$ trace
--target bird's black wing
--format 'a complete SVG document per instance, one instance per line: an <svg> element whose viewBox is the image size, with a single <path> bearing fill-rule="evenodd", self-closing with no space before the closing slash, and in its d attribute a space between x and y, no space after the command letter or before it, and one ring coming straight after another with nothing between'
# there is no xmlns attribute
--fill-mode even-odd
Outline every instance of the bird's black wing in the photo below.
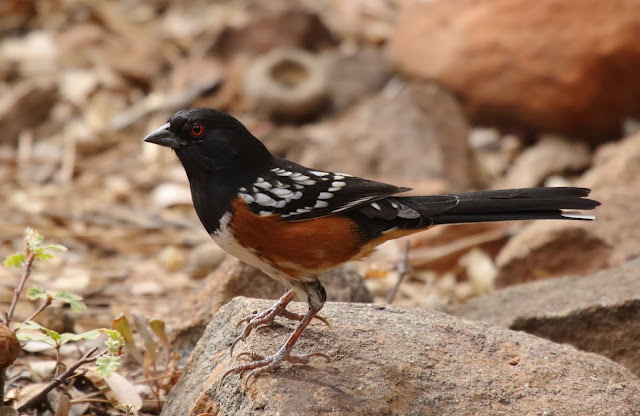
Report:
<svg viewBox="0 0 640 416"><path fill-rule="evenodd" d="M410 189L351 176L346 174L311 169L282 159L275 159L267 174L259 177L252 184L248 184L240 189L240 195L247 203L252 212L264 216L280 214L282 221L301 221L364 208L365 215L383 218L393 218L400 216L407 218L416 218L420 214L386 197L410 190Z"/></svg>

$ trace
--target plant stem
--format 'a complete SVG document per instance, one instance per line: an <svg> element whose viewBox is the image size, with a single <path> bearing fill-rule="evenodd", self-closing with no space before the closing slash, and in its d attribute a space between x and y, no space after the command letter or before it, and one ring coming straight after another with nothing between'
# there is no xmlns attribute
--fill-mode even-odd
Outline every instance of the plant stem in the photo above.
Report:
<svg viewBox="0 0 640 416"><path fill-rule="evenodd" d="M52 298L51 296L47 296L46 300L42 303L38 309L29 317L22 323L28 323L26 322L32 321L47 307L52 304Z"/></svg>
<svg viewBox="0 0 640 416"><path fill-rule="evenodd" d="M4 406L4 394L5 384L6 372L6 368L1 368L0 371L0 407Z"/></svg>
<svg viewBox="0 0 640 416"><path fill-rule="evenodd" d="M26 252L27 256L24 264L23 265L23 273L20 281L18 285L14 291L14 295L8 312L6 315L6 324L9 325L14 313L19 297L22 292L26 282L31 272L31 268L35 257L35 253L31 252L27 244Z"/></svg>
<svg viewBox="0 0 640 416"><path fill-rule="evenodd" d="M409 272L409 268L408 264L409 260L409 239L406 237L405 242L404 253L402 261L399 263L397 268L398 272L398 277L396 282L392 290L388 295L386 300L386 304L392 304L402 282L408 273Z"/></svg>
<svg viewBox="0 0 640 416"><path fill-rule="evenodd" d="M61 345L57 342L56 344L57 344L55 348L56 350L56 363L54 375L54 379L58 378L59 373L62 363L62 358L60 352Z"/></svg>
<svg viewBox="0 0 640 416"><path fill-rule="evenodd" d="M81 358L61 375L59 377L55 377L45 388L19 408L17 409L19 413L21 413L45 400L48 393L66 380L72 377L77 369L82 365L96 360L92 356L99 348L95 347L90 350Z"/></svg>

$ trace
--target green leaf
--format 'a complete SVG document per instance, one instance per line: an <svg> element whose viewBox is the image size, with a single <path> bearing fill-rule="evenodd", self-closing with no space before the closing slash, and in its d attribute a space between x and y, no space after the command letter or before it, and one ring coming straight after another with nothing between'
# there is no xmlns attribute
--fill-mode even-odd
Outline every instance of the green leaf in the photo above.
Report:
<svg viewBox="0 0 640 416"><path fill-rule="evenodd" d="M60 344L64 344L70 341L90 340L94 340L100 336L100 330L93 330L81 334L65 333L61 334Z"/></svg>
<svg viewBox="0 0 640 416"><path fill-rule="evenodd" d="M110 339L117 340L122 339L122 337L121 333L117 330L113 330L105 329L105 332Z"/></svg>
<svg viewBox="0 0 640 416"><path fill-rule="evenodd" d="M4 262L5 267L21 267L23 263L24 263L26 259L26 255L23 253L17 253L19 254L15 254L7 256Z"/></svg>
<svg viewBox="0 0 640 416"><path fill-rule="evenodd" d="M52 255L48 253L44 253L42 249L39 249L35 250L35 257L38 259L43 260L47 260L53 258L53 255Z"/></svg>
<svg viewBox="0 0 640 416"><path fill-rule="evenodd" d="M104 329L108 336L108 338L105 342L106 347L107 345L108 351L112 354L121 354L121 349L125 344L125 340L117 330L112 330Z"/></svg>
<svg viewBox="0 0 640 416"><path fill-rule="evenodd" d="M17 331L16 336L20 342L33 341L38 341L43 342L55 348L57 344L56 341L43 332L27 331Z"/></svg>
<svg viewBox="0 0 640 416"><path fill-rule="evenodd" d="M108 378L117 368L120 364L119 357L109 355L107 356L102 356L96 360L96 372L100 378Z"/></svg>
<svg viewBox="0 0 640 416"><path fill-rule="evenodd" d="M50 244L42 248L42 250L53 249L58 250L64 252L68 251L68 249L66 246L59 244Z"/></svg>
<svg viewBox="0 0 640 416"><path fill-rule="evenodd" d="M57 342L60 342L61 338L61 335L57 332L53 330L47 329L49 328L42 327L41 329L48 335Z"/></svg>
<svg viewBox="0 0 640 416"><path fill-rule="evenodd" d="M50 296L45 289L36 285L35 285L26 291L26 296L31 300L42 299L46 299Z"/></svg>
<svg viewBox="0 0 640 416"><path fill-rule="evenodd" d="M19 329L16 334L18 340L23 342L31 340L44 342L55 347L59 345L60 335L56 332L43 327L35 322L30 321L24 324L19 323L14 325Z"/></svg>
<svg viewBox="0 0 640 416"><path fill-rule="evenodd" d="M61 300L69 304L73 312L81 312L87 309L86 304L81 300L84 299L80 296L72 294L67 291L61 291L54 295L53 299Z"/></svg>

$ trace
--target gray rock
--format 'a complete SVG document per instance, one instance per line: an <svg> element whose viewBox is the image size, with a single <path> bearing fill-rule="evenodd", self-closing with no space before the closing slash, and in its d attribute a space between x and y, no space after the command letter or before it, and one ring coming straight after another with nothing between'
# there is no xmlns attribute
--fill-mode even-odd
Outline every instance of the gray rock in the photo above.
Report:
<svg viewBox="0 0 640 416"><path fill-rule="evenodd" d="M495 260L500 270L495 282L498 287L546 277L589 274L608 267L617 266L640 255L640 212L638 208L640 204L640 134L636 134L621 141L601 146L596 153L593 167L585 173L575 185L592 188L591 196L603 204L593 212L598 220L594 222L562 221L537 221L529 225L510 240Z"/></svg>
<svg viewBox="0 0 640 416"><path fill-rule="evenodd" d="M438 312L359 304L328 303L322 312L332 323L331 330L316 322L308 328L294 351L301 353L315 350L327 353L335 360L332 364L318 360L304 366L286 364L275 372L251 380L247 391L241 389L238 375L229 376L222 384L217 380L235 361L229 357L228 348L236 334L235 323L250 312L270 306L270 302L238 297L218 312L194 351L180 380L170 394L162 415L195 415L202 413L244 415L475 415L535 415L539 414L632 415L640 408L640 381L624 368L599 355L577 351L571 346L556 344L527 334L460 319ZM284 322L257 330L238 351L248 348L259 353L272 353L284 342L293 328L294 323ZM294 303L292 310L302 311L307 305Z"/></svg>
<svg viewBox="0 0 640 416"><path fill-rule="evenodd" d="M640 312L640 258L627 263L620 267L606 270L585 277L577 276L545 280L514 286L484 297L474 299L465 304L450 307L449 312L458 316L523 331L561 343L569 343L583 350L597 353L608 357L626 367L636 375L640 375L640 340L637 329Z"/></svg>
<svg viewBox="0 0 640 416"><path fill-rule="evenodd" d="M417 180L437 180L447 182L449 190L469 188L471 173L470 153L467 139L469 126L455 97L435 83L405 83L395 79L378 95L366 97L344 112L340 117L304 127L301 135L309 138L302 152L293 159L304 165L331 171L343 171L348 174L402 184L415 184Z"/></svg>

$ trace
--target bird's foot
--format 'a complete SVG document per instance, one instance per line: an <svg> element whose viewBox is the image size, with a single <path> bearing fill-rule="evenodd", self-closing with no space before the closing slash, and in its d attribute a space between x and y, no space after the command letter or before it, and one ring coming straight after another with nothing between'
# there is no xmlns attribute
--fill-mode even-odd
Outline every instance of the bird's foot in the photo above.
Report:
<svg viewBox="0 0 640 416"><path fill-rule="evenodd" d="M292 348L288 348L286 343L273 355L265 356L252 352L244 352L238 355L237 358L248 358L250 362L232 368L225 372L220 381L221 384L229 374L240 374L248 370L252 370L243 380L242 385L246 388L249 379L274 370L283 362L288 362L300 364L308 364L313 357L320 357L330 362L334 361L327 355L320 352L315 352L299 355L294 355L290 353Z"/></svg>
<svg viewBox="0 0 640 416"><path fill-rule="evenodd" d="M231 343L230 354L232 357L234 349L238 342L242 341L245 342L247 338L253 330L259 326L273 322L276 316L280 316L291 320L300 321L305 317L305 315L288 311L286 307L291 301L295 295L293 291L289 291L273 306L261 312L257 312L249 315L237 323L236 328L245 323L247 324L240 335ZM315 315L313 318L320 320L326 325L330 327L330 323L323 317Z"/></svg>

